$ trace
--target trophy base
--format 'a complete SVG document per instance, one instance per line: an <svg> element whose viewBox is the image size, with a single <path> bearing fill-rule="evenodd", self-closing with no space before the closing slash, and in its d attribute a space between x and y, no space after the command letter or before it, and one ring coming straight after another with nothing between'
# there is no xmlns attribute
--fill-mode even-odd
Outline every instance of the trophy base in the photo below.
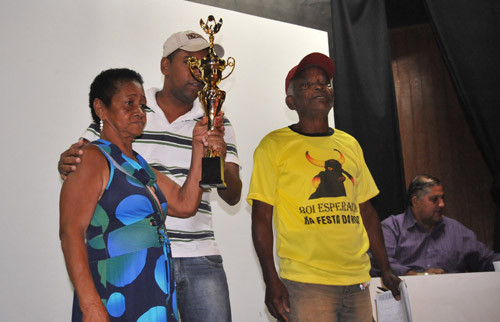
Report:
<svg viewBox="0 0 500 322"><path fill-rule="evenodd" d="M220 157L216 156L217 157L202 157L202 179L199 183L200 187L205 189L210 188L221 188L226 189L226 184L224 180L224 163Z"/></svg>

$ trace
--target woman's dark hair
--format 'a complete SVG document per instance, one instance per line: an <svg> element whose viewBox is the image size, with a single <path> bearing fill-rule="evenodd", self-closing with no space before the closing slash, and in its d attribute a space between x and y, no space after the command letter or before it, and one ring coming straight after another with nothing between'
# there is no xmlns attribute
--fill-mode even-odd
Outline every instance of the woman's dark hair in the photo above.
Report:
<svg viewBox="0 0 500 322"><path fill-rule="evenodd" d="M113 95L118 91L118 87L122 82L129 81L136 81L142 85L143 85L143 80L140 74L132 70L125 68L120 68L118 69L110 69L103 71L95 78L90 87L89 98L89 107L90 107L93 120L98 124L100 120L95 111L93 105L94 100L98 98L104 103L106 107L109 107L111 103Z"/></svg>
<svg viewBox="0 0 500 322"><path fill-rule="evenodd" d="M420 200L423 195L429 192L429 188L436 186L442 186L441 182L436 178L431 176L425 175L417 175L411 182L409 186L407 196L407 200L408 206L412 206L412 196L417 196Z"/></svg>

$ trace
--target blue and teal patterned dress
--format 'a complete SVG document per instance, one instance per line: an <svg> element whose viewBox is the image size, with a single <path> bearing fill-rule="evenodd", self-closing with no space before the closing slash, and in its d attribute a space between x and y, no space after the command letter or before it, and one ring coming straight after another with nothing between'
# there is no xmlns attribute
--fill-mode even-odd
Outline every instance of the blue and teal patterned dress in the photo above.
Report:
<svg viewBox="0 0 500 322"><path fill-rule="evenodd" d="M172 275L172 263L169 243L165 233L164 221L167 207L166 199L157 186L155 174L144 159L134 152L139 163L125 156L117 146L103 140L98 140L91 143L98 146L109 162L110 176L108 185L97 205L86 235L90 269L97 289L112 321L165 321L172 322L179 321L176 302L175 287ZM76 293L73 309L73 321L81 321L82 317ZM157 201L150 191L155 191Z"/></svg>

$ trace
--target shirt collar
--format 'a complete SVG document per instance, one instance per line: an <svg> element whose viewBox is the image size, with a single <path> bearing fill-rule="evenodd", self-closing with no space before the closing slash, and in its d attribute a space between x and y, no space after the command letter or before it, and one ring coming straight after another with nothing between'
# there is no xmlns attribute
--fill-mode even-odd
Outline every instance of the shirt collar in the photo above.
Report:
<svg viewBox="0 0 500 322"><path fill-rule="evenodd" d="M186 113L178 119L184 120L182 121L189 120L198 119L204 116L205 114L202 106L199 100L200 99L196 99L193 104L193 106L190 111Z"/></svg>
<svg viewBox="0 0 500 322"><path fill-rule="evenodd" d="M173 123L187 121L196 120L203 117L204 113L203 108L198 98L193 102L193 107L188 112L176 119ZM159 114L165 117L163 112L159 106L156 100L156 93L162 89L159 88L149 88L146 93L147 102L147 106L155 113Z"/></svg>
<svg viewBox="0 0 500 322"><path fill-rule="evenodd" d="M405 230L408 230L419 225L414 216L411 210L411 208L408 208L405 212L404 220L403 222L403 226Z"/></svg>
<svg viewBox="0 0 500 322"><path fill-rule="evenodd" d="M427 230L423 225L419 224L410 208L408 208L405 212L404 220L403 223L403 227L405 230L409 230L415 227L416 228L427 231ZM435 226L434 227L431 232L438 231L444 229L445 223L445 218L444 215L442 221Z"/></svg>

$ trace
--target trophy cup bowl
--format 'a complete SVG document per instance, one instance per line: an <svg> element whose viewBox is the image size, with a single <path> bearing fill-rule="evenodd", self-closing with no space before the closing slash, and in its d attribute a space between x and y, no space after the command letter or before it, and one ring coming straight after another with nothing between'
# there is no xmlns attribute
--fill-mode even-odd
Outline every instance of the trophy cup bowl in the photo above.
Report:
<svg viewBox="0 0 500 322"><path fill-rule="evenodd" d="M233 72L235 64L234 58L230 57L226 61L217 56L214 50L214 34L218 32L222 24L222 18L216 24L214 16L210 15L205 23L200 18L200 25L205 32L209 35L210 44L207 55L201 59L194 57L188 58L188 65L193 77L203 83L204 87L198 93L198 97L208 118L208 128L213 131L215 118L220 111L225 99L226 92L218 88L219 83ZM200 187L205 189L212 188L226 188L226 184L224 180L224 162L219 153L209 147L205 156L202 160L202 179L199 184ZM232 67L231 71L224 78L222 74L226 67Z"/></svg>

